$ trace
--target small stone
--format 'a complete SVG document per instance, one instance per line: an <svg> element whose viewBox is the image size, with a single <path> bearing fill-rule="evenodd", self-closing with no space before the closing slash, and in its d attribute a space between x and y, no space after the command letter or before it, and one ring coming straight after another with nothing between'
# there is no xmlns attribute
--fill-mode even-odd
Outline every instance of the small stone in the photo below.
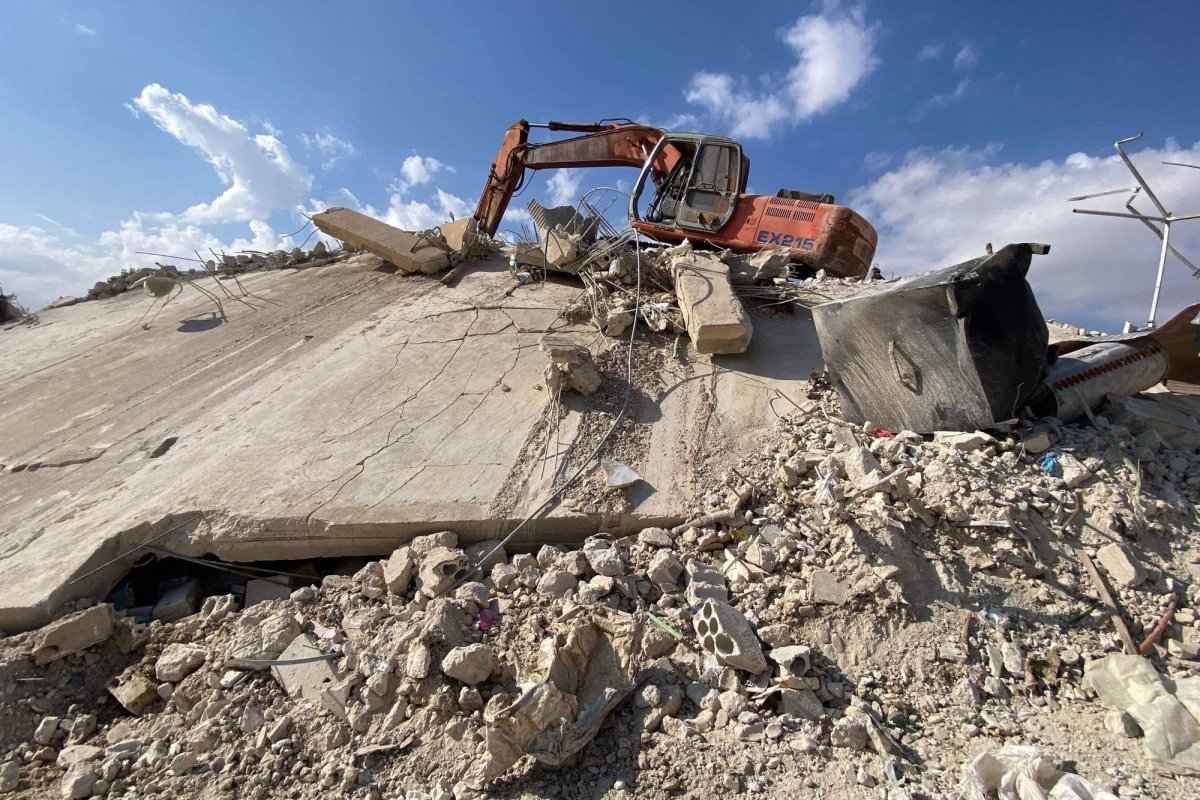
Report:
<svg viewBox="0 0 1200 800"><path fill-rule="evenodd" d="M618 551L614 548L593 548L584 551L591 568L600 576L617 577L625 574L625 565Z"/></svg>
<svg viewBox="0 0 1200 800"><path fill-rule="evenodd" d="M92 761L100 757L104 751L99 747L88 745L70 745L59 751L56 760L56 764L63 769L69 768L72 764L81 762Z"/></svg>
<svg viewBox="0 0 1200 800"><path fill-rule="evenodd" d="M74 745L81 744L95 732L98 723L96 715L91 714L78 716L71 725L67 741L67 745Z"/></svg>
<svg viewBox="0 0 1200 800"><path fill-rule="evenodd" d="M823 569L813 570L809 589L810 599L815 603L835 605L842 605L847 602L849 595L849 587L840 581L831 573Z"/></svg>
<svg viewBox="0 0 1200 800"><path fill-rule="evenodd" d="M647 571L647 577L662 591L668 593L678 591L680 579L684 568L682 564L671 551L663 549L655 552L650 561Z"/></svg>
<svg viewBox="0 0 1200 800"><path fill-rule="evenodd" d="M205 662L207 654L204 648L198 646L178 643L172 643L165 648L155 664L155 675L159 680L174 683L178 682L196 670Z"/></svg>
<svg viewBox="0 0 1200 800"><path fill-rule="evenodd" d="M494 663L494 658L490 648L482 644L471 644L452 649L442 660L441 667L444 674L469 685L475 685L485 680L491 673Z"/></svg>
<svg viewBox="0 0 1200 800"><path fill-rule="evenodd" d="M177 776L181 776L185 775L195 768L197 762L197 758L195 754L190 752L184 752L175 756L171 761L169 767L172 773Z"/></svg>
<svg viewBox="0 0 1200 800"><path fill-rule="evenodd" d="M0 793L14 792L18 787L20 778L20 768L18 763L12 759L0 766Z"/></svg>
<svg viewBox="0 0 1200 800"><path fill-rule="evenodd" d="M1128 738L1135 738L1142 734L1141 728L1131 715L1121 709L1113 709L1106 713L1104 719L1104 727L1111 733Z"/></svg>
<svg viewBox="0 0 1200 800"><path fill-rule="evenodd" d="M1147 573L1128 545L1123 543L1112 543L1100 548L1097 552L1097 558L1109 576L1120 586L1124 588L1133 588L1146 581Z"/></svg>
<svg viewBox="0 0 1200 800"><path fill-rule="evenodd" d="M87 762L77 762L68 768L61 782L61 796L66 800L82 800L92 795L97 776L93 766Z"/></svg>
<svg viewBox="0 0 1200 800"><path fill-rule="evenodd" d="M860 712L842 717L834 725L830 734L830 742L835 747L846 748L857 751L862 751L866 749L869 741L869 732L867 720Z"/></svg>
<svg viewBox="0 0 1200 800"><path fill-rule="evenodd" d="M939 431L934 434L934 442L964 452L971 452L979 450L996 440L986 433L980 432L967 433L963 432L949 432Z"/></svg>
<svg viewBox="0 0 1200 800"><path fill-rule="evenodd" d="M666 529L657 527L650 527L642 530L638 535L638 542L643 545L661 548L668 548L672 547L674 543L670 534Z"/></svg>
<svg viewBox="0 0 1200 800"><path fill-rule="evenodd" d="M542 575L537 582L536 591L540 594L555 598L561 598L565 597L575 590L578 582L575 576L565 570L551 569Z"/></svg>
<svg viewBox="0 0 1200 800"><path fill-rule="evenodd" d="M33 738L36 743L42 745L49 745L58 729L61 719L55 716L46 716L40 721L33 734Z"/></svg>
<svg viewBox="0 0 1200 800"><path fill-rule="evenodd" d="M1060 453L1059 462L1062 472L1062 478L1068 488L1074 489L1079 487L1095 476L1078 459L1067 453Z"/></svg>
<svg viewBox="0 0 1200 800"><path fill-rule="evenodd" d="M983 682L983 690L989 695L1000 700L1005 700L1009 698L1010 692L1001 679L995 676L987 676Z"/></svg>

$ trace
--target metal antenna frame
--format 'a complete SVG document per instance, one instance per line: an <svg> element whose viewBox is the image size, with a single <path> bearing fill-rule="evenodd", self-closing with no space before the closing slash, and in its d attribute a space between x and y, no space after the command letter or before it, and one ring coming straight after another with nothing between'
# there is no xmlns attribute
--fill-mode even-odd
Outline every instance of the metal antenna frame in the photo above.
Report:
<svg viewBox="0 0 1200 800"><path fill-rule="evenodd" d="M1069 198L1068 203L1130 191L1130 196L1124 205L1129 213L1079 209L1072 209L1073 213L1101 216L1136 219L1148 227L1161 240L1161 246L1154 289L1146 329L1154 329L1168 251L1191 270L1194 278L1200 278L1200 269L1177 250L1170 242L1171 224L1200 218L1200 213L1176 215L1168 211L1137 169L1124 149L1123 145L1139 140L1143 135L1142 131L1135 136L1119 140L1113 146L1137 182L1138 186ZM1142 214L1133 206L1133 202L1142 191L1159 212L1157 216ZM1167 165L1200 168L1195 165L1162 162Z"/></svg>

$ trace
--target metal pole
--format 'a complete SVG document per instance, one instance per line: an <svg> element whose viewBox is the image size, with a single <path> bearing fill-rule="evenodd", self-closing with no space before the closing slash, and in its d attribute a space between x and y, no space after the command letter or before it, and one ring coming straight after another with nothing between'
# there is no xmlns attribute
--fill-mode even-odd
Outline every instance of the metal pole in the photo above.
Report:
<svg viewBox="0 0 1200 800"><path fill-rule="evenodd" d="M1136 141L1142 137L1143 133L1139 132L1136 136L1117 141L1114 145L1117 152L1137 181L1155 206L1163 216L1168 216L1168 212L1150 188L1134 165L1123 147L1124 144Z"/></svg>
<svg viewBox="0 0 1200 800"><path fill-rule="evenodd" d="M1171 223L1169 219L1164 224L1158 268L1147 328L1151 329L1155 328L1155 320L1169 245Z"/></svg>

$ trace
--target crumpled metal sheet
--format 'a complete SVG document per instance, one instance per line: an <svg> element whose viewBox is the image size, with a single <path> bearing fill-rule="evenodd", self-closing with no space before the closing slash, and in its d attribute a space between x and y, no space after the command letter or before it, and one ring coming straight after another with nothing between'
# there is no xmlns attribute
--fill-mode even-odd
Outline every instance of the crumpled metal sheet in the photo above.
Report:
<svg viewBox="0 0 1200 800"><path fill-rule="evenodd" d="M475 776L483 782L499 776L525 754L549 766L562 766L594 738L606 717L634 688L643 624L640 617L605 608L578 608L554 623L551 637L543 642L538 669L544 677L524 691L513 703L488 716L486 736L487 759Z"/></svg>
<svg viewBox="0 0 1200 800"><path fill-rule="evenodd" d="M868 288L848 299L817 305L812 311L827 370L841 400L843 417L856 422L870 421L892 431L980 430L1014 418L1043 380L1047 367L1048 330L1026 276L1033 255L1048 252L1047 245L1011 244L991 255Z"/></svg>

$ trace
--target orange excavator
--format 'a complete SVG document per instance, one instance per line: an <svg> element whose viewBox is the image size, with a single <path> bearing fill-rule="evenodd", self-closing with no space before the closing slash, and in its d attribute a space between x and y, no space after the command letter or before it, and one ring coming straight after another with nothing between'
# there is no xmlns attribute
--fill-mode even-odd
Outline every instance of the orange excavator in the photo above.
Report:
<svg viewBox="0 0 1200 800"><path fill-rule="evenodd" d="M642 170L632 191L629 212L632 226L647 237L665 243L691 242L746 253L775 248L786 249L794 263L842 277L861 277L869 270L877 242L877 232L860 214L834 203L831 195L782 190L775 197L745 194L750 164L739 143L725 137L706 134L672 132L623 120L606 120L596 123L530 123L522 119L508 128L474 215L482 231L494 236L513 195L521 189L527 170L627 166ZM542 143L528 142L531 127L584 135ZM638 207L648 178L656 190L643 217Z"/></svg>

